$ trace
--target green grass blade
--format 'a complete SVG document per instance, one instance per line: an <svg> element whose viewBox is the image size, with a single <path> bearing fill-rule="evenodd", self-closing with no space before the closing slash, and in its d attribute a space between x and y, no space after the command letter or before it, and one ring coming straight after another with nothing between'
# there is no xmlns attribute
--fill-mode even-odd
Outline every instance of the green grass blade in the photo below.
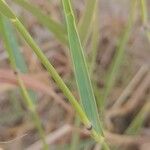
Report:
<svg viewBox="0 0 150 150"><path fill-rule="evenodd" d="M53 78L59 87L63 92L68 99L74 107L79 114L82 120L85 125L89 125L90 123L82 109L70 91L65 84L61 78L58 74L54 67L51 65L49 61L40 49L36 44L32 38L24 27L19 20L17 20L13 21L13 22L17 29L21 34L25 40L30 46L32 49L36 54L42 63Z"/></svg>
<svg viewBox="0 0 150 150"><path fill-rule="evenodd" d="M133 78L129 83L127 87L126 87L118 98L115 102L112 107L114 109L118 109L116 108L121 107L122 104L126 104L124 103L129 99L126 97L131 96L132 93L137 86L138 86L139 82L144 76L148 71L148 67L145 65L144 65L142 66L141 67Z"/></svg>
<svg viewBox="0 0 150 150"><path fill-rule="evenodd" d="M69 42L71 55L73 63L76 80L77 83L80 96L82 105L86 114L91 122L93 126L93 127L98 134L102 134L102 131L99 119L97 108L94 95L89 76L87 66L83 52L83 48L82 48L77 29L75 21L74 16L70 2L70 0L62 0L63 4L64 11L67 25L68 35Z"/></svg>
<svg viewBox="0 0 150 150"><path fill-rule="evenodd" d="M148 1L144 0L140 0L141 8L141 15L142 13L141 17L142 15L142 20L143 26L145 30L146 35L150 43L150 33L149 29L148 16L147 4L145 3Z"/></svg>
<svg viewBox="0 0 150 150"><path fill-rule="evenodd" d="M12 25L10 23L6 17L2 15L0 15L0 27L1 33L3 36L3 40L5 44L6 49L8 53L11 65L12 65L13 69L19 69L22 73L26 73L28 69L27 68L27 64L26 66L25 60L19 49L19 48L16 37L15 36Z"/></svg>
<svg viewBox="0 0 150 150"><path fill-rule="evenodd" d="M5 0L1 0L0 3L0 12L6 16L11 19L14 18L15 18L15 16L13 12L8 8L8 4L7 6ZM4 6L4 4L5 4L5 5ZM6 12L6 10L7 10L7 11Z"/></svg>
<svg viewBox="0 0 150 150"><path fill-rule="evenodd" d="M92 24L93 22L93 27L91 41L91 48L90 46L91 52L91 57L89 69L91 79L92 78L96 63L96 60L97 56L100 37L99 32L100 34L99 29L99 25L100 27L98 18L100 11L99 13L98 5L95 10L95 13L94 14Z"/></svg>
<svg viewBox="0 0 150 150"><path fill-rule="evenodd" d="M87 0L86 3L86 5L84 13L79 23L79 34L81 42L81 43L85 43L83 42L85 41L87 36L89 32L88 32L91 25L91 24L95 10L96 5L98 0Z"/></svg>
<svg viewBox="0 0 150 150"><path fill-rule="evenodd" d="M129 15L129 18L127 26L122 37L119 42L118 49L117 47L116 53L114 57L113 61L108 71L105 82L106 82L105 85L104 90L102 96L99 101L99 105L101 108L105 108L104 107L106 103L106 101L105 103L107 97L111 90L115 82L116 75L120 66L122 62L122 59L124 55L125 47L128 41L130 36L131 30L134 20L136 9L137 4L137 0L133 0L132 2L131 0L131 11Z"/></svg>
<svg viewBox="0 0 150 150"><path fill-rule="evenodd" d="M24 59L23 55L20 53L19 48L16 37L15 36L13 29L10 22L9 21L5 16L1 15L0 16L0 30L3 36L4 41L6 49L8 53L11 65L14 70L18 69L20 72L25 73L28 71L27 66ZM31 93L28 93L28 92L24 86L24 85L20 79L19 77L19 79L20 87L22 95L24 98L27 106L30 111L31 111L34 122L37 128L41 138L44 144L45 150L48 149L46 145L45 140L44 133L41 125L40 120L34 108L34 104L32 99L31 99L29 95L31 95L33 97L35 93L28 91Z"/></svg>
<svg viewBox="0 0 150 150"><path fill-rule="evenodd" d="M6 48L6 50L8 54L11 66L14 70L18 69L19 71L23 73L27 73L28 71L27 65L23 56L19 49L19 46L15 35L14 30L12 26L10 21L4 16L0 14L0 29L3 39L4 44ZM36 95L33 91L29 91L30 95L31 96L34 101L36 96Z"/></svg>
<svg viewBox="0 0 150 150"><path fill-rule="evenodd" d="M35 42L32 38L31 36L26 29L18 19L15 15L12 19L12 17L7 16L12 22L21 35L27 43L32 49L35 53L43 65L44 65L48 72L52 77L58 86L62 91L64 94L68 99L72 105L73 107L76 111L84 125L87 127L91 126L91 124L82 108L81 107L71 92L65 84L62 79L59 75L55 69L51 64L42 51ZM12 14L13 14L12 10L9 7L3 0L0 0L0 5L1 3L2 7L6 8L6 13L7 11L10 12ZM100 140L104 138L99 139L99 136L96 136L96 134L93 130L93 134L95 135L95 140ZM0 10L1 13L5 15L3 12L3 11Z"/></svg>
<svg viewBox="0 0 150 150"><path fill-rule="evenodd" d="M70 150L75 150L79 149L80 139L79 133L75 131L74 131L72 135L71 143L70 146ZM79 127L80 125L80 121L78 116L75 116L75 123L74 123L76 127Z"/></svg>
<svg viewBox="0 0 150 150"><path fill-rule="evenodd" d="M46 27L53 33L55 37L63 43L67 44L67 42L66 33L64 28L63 25L62 25L55 21L49 16L45 14L41 11L39 10L41 9L35 6L29 2L25 0L14 0L14 2L21 6L28 11L37 18L38 21Z"/></svg>
<svg viewBox="0 0 150 150"><path fill-rule="evenodd" d="M150 102L148 102L150 101L146 102L140 111L135 117L132 121L129 126L125 132L126 134L130 134L135 135L138 133L142 126L145 120L150 112Z"/></svg>
<svg viewBox="0 0 150 150"><path fill-rule="evenodd" d="M105 142L105 138L102 136L101 132L101 128L100 128L99 124L95 124L97 125L95 129L95 127L93 123L94 122L90 122L88 116L87 118L86 112L84 112L82 108L73 95L55 69L51 64L42 51L37 45L28 32L23 25L18 19L15 15L14 17L7 16L12 22L21 35L32 49L35 53L43 65L44 65L48 72L52 77L58 86L62 91L67 98L69 100L73 107L76 111L80 118L83 124L91 131L91 135L95 141L100 142L104 145L106 150L109 149L109 148ZM4 7L6 12L10 12L10 14L14 14L7 4L2 0L0 0L0 4ZM0 14L1 12L3 15L7 14L0 10ZM95 100L94 102L94 103L96 107ZM96 117L98 118L98 113ZM95 110L94 110L94 111L98 112ZM96 130L99 129L98 131Z"/></svg>
<svg viewBox="0 0 150 150"><path fill-rule="evenodd" d="M146 3L146 0L140 0L141 7L142 19L143 25L146 25L148 20L148 15Z"/></svg>
<svg viewBox="0 0 150 150"><path fill-rule="evenodd" d="M35 106L32 99L31 99L29 94L23 82L23 81L20 76L18 72L16 72L16 74L18 81L21 91L22 95L23 95L24 101L29 111L31 112L34 123L37 129L41 139L43 143L43 150L47 150L49 149L47 144L45 140L45 134L43 129L42 126L40 119L36 111Z"/></svg>

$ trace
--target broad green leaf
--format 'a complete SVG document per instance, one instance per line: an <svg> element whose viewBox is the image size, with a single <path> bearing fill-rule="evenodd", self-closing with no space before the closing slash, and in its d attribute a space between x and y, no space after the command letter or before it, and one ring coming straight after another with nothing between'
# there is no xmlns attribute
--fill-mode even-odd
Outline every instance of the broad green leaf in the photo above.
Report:
<svg viewBox="0 0 150 150"><path fill-rule="evenodd" d="M40 9L40 8L37 7L32 4L26 0L14 0L14 2L21 6L25 9L31 13L37 18L39 22L49 29L49 31L50 31L54 34L57 39L66 44L67 44L67 42L66 33L64 28L63 25L62 25L55 21L49 16L43 13Z"/></svg>
<svg viewBox="0 0 150 150"><path fill-rule="evenodd" d="M102 132L101 126L100 124L99 117L95 100L91 83L88 72L87 65L85 59L85 58L79 37L77 30L77 29L73 12L71 5L70 0L62 0L63 4L64 12L66 20L68 33L68 38L70 47L70 51L74 68L75 75L79 93L82 105L87 116L91 122L95 130L98 134L101 134Z"/></svg>

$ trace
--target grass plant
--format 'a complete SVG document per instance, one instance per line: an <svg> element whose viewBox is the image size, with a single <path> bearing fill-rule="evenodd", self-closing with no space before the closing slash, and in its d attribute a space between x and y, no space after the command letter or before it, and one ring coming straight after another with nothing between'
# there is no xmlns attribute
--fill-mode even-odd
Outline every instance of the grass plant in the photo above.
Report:
<svg viewBox="0 0 150 150"><path fill-rule="evenodd" d="M17 38L15 36L13 28L11 24L7 18L5 16L1 15L0 18L0 29L1 33L3 36L3 40L8 54L11 66L13 70L17 70L23 73L27 73L28 69L24 58L22 54L19 49L19 46L17 42ZM24 84L19 75L17 75L18 82L20 86L22 96L23 96L26 107L30 110L32 117L34 123L37 128L39 134L41 139L42 139L43 144L43 148L44 150L48 150L48 146L45 141L45 138L44 131L42 128L41 121L39 117L37 111L36 113L35 105L34 103L35 99L31 99L31 98L35 98L35 93L32 91L26 90ZM20 109L18 108L17 108L18 110Z"/></svg>
<svg viewBox="0 0 150 150"><path fill-rule="evenodd" d="M91 135L97 142L101 142L104 145L105 149L109 149L105 142L104 143L104 138L102 134L102 132L99 125L99 120L95 101L92 102L89 98L89 103L90 101L92 106L89 106L92 112L92 115L94 112L94 116L93 117L87 108L87 104L82 101L83 103L83 109L81 106L77 101L63 81L55 69L37 45L28 32L21 22L19 21L17 17L9 7L5 1L1 0L0 1L0 12L8 18L14 25L20 34L25 40L35 53L41 62L45 67L49 73L53 78L58 86L62 91L64 94L68 99L76 111L79 116L81 120L87 128L91 130ZM78 48L78 52L77 56L80 56L81 62L83 66L84 71L83 75L81 79L85 77L84 81L87 86L89 86L86 90L90 93L84 93L85 91L80 91L81 98L87 96L84 94L89 94L89 97L90 95L93 100L94 96L92 92L92 89L90 81L88 74L87 68L84 57L82 48L80 42L79 37L77 32L71 8L70 1L63 1L64 10L66 18L68 31L68 37L70 42L70 47L72 51L74 48ZM75 39L77 45L72 44L70 36L69 37L70 34L74 34L74 41ZM79 76L76 74L77 81L80 80ZM91 89L90 90L90 91L87 90ZM84 89L79 89L82 90Z"/></svg>
<svg viewBox="0 0 150 150"><path fill-rule="evenodd" d="M45 68L56 84L71 104L76 112L75 125L79 127L82 122L86 128L90 133L91 136L94 141L101 145L103 150L108 150L110 149L105 138L104 132L105 128L105 123L103 122L105 109L106 109L107 99L115 83L125 52L126 47L129 40L134 22L138 0L131 0L131 4L129 16L125 29L119 40L112 62L109 67L105 80L104 88L100 95L96 100L94 93L99 92L95 82L92 81L96 64L96 60L100 38L99 33L99 25L98 12L99 0L86 0L86 5L80 20L78 21L75 15L75 10L70 0L61 0L64 18L66 24L55 21L51 16L45 13L32 3L26 0L14 0L13 2L22 7L35 16L38 21L52 33L55 38L65 46L69 51L73 70L80 101L74 96L70 89L63 80L41 49L36 43L22 22L18 18L14 12L4 0L0 0L0 30L5 48L8 54L11 66L15 72L16 77L26 106L31 113L33 121L37 129L43 144L43 149L48 150L49 148L44 137L46 136L42 127L41 121L36 110L36 106L33 101L32 94L25 86L20 74L21 73L28 73L28 68L23 55L20 51L14 28L18 31L19 37L24 39L25 42L29 45L31 49L36 55L38 59ZM125 134L132 134L136 135L142 126L150 108L149 101L142 108L135 118L132 121ZM148 16L146 4L146 0L140 0L143 26L146 27L146 33L149 40L150 40L150 33L147 29L148 25ZM72 140L69 146L70 150L77 150L82 144L80 140L79 133L74 133L72 136ZM90 59L86 56L85 49L87 42L90 38L91 39L90 43L91 55ZM121 106L122 100L116 103L116 107ZM123 92L121 98L126 95ZM92 29L92 23L94 24ZM104 112L101 115L100 112Z"/></svg>

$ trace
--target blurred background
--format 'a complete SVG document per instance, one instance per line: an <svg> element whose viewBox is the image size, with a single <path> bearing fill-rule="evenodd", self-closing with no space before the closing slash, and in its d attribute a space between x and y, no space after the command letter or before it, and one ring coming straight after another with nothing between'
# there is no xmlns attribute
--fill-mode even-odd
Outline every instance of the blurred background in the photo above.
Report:
<svg viewBox="0 0 150 150"><path fill-rule="evenodd" d="M150 150L150 57L150 31L149 20L144 25L141 13L141 5L138 3L135 10L133 20L130 19L132 11L132 4L131 0L99 0L97 4L97 10L94 16L96 21L93 20L91 26L88 31L88 37L83 44L88 65L93 59L91 58L95 55L91 76L97 103L108 84L109 80L109 74L113 74L111 78L114 82L106 93L107 104L103 120L105 127L105 132L106 138L112 149L121 150ZM17 48L20 52L18 56L18 66L23 67L21 76L26 86L31 94L32 99L41 120L46 136L47 142L52 150L97 150L101 149L99 144L96 144L89 136L88 132L84 129L83 125L76 121L76 116L74 110L48 74L28 45L24 41L13 26L6 20L7 24L6 28L9 33L8 37L13 40L16 39L17 43ZM4 34L0 31L0 148L6 150L21 150L25 149L30 150L34 150L42 149L39 136L27 107L24 103L23 98L20 92L16 77L13 72L8 56L4 40ZM32 12L33 8L29 9L25 4L21 5L18 0L7 0L8 4L12 8L29 32L66 83L74 95L78 98L78 94L73 72L69 50L62 40L60 40L49 29L36 15ZM36 9L65 27L65 21L61 1L59 0L30 0L25 2L39 9ZM86 4L86 0L72 0L77 23L79 23L85 10ZM150 0L146 0L147 11L147 15L150 16ZM115 59L120 54L117 67L113 70ZM96 47L92 47L93 40L96 36L97 43ZM118 54L119 49L123 49L121 53Z"/></svg>

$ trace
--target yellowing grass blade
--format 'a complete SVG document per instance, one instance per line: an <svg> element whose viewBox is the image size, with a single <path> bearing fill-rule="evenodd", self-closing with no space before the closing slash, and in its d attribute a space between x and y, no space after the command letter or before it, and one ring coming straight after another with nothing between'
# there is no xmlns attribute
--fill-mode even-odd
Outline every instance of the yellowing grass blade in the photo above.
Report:
<svg viewBox="0 0 150 150"><path fill-rule="evenodd" d="M77 55L76 59L77 58L79 58L79 63L76 63L75 67L79 69L76 74L78 76L80 71L81 73L81 79L79 75L78 78L78 84L80 88L78 89L81 91L80 94L83 100L82 100L84 108L84 111L83 109L76 100L74 96L73 96L71 92L65 84L62 79L46 57L38 46L32 38L26 29L6 3L2 0L0 0L0 2L1 8L6 8L1 11L1 9L0 9L0 13L1 13L6 16L11 20L13 24L24 39L36 54L39 59L41 62L45 67L49 73L53 78L58 86L62 91L64 94L68 99L78 114L81 120L87 128L91 131L91 135L96 142L100 142L104 148L105 150L109 150L109 148L102 133L99 120L97 109L93 92L88 74L87 68L84 57L82 48L80 42L79 37L76 30L76 26L74 21L74 17L72 11L70 3L70 1L63 1L66 17L68 24L70 42L71 44L70 46L73 51L77 48L77 53L74 51ZM9 14L4 12L4 10L9 12ZM76 42L73 45L72 42ZM70 35L74 34L71 37Z"/></svg>
<svg viewBox="0 0 150 150"><path fill-rule="evenodd" d="M70 0L62 0L63 4L63 7L65 15L67 25L68 37L70 48L71 55L74 68L75 75L78 88L82 105L86 114L88 118L91 122L95 130L98 134L102 133L96 104L95 99L92 88L91 83L88 72L87 66L83 52L83 48L82 48L77 29L73 12L71 5Z"/></svg>

